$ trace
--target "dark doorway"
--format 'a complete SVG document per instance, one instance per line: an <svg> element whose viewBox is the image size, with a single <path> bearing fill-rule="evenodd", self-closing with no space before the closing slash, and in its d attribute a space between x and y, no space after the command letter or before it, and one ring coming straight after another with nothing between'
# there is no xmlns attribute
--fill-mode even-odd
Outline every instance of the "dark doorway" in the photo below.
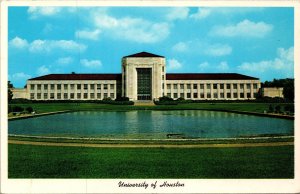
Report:
<svg viewBox="0 0 300 194"><path fill-rule="evenodd" d="M150 68L137 68L137 92L138 100L150 100L152 99L151 95L152 91L152 69Z"/></svg>

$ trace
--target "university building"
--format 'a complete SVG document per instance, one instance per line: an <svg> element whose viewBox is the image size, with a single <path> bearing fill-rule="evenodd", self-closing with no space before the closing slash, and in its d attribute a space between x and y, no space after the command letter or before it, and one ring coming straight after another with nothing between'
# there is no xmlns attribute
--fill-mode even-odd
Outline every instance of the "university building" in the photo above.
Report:
<svg viewBox="0 0 300 194"><path fill-rule="evenodd" d="M256 96L261 86L259 79L257 78L235 73L166 73L166 61L165 57L145 52L134 54L122 58L122 73L118 74L79 74L75 73L67 74L51 74L33 78L27 81L27 87L22 91L18 91L14 92L17 96L33 100L101 100L105 98L129 97L129 99L134 101L141 100L154 100L165 95L174 99L180 98L196 100L237 100L255 99Z"/></svg>

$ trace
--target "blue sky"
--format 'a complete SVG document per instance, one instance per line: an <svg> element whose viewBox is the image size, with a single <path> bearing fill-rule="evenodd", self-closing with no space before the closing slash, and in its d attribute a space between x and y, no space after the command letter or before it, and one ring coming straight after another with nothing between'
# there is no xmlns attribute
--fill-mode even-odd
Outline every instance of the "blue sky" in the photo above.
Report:
<svg viewBox="0 0 300 194"><path fill-rule="evenodd" d="M121 57L143 51L165 56L167 63L167 72L177 73L239 73L257 77L262 81L278 78L294 78L294 8L242 7L233 7L229 8L221 7L9 7L9 14L8 18L9 80L17 87L23 87L28 79L34 77L51 73L121 73Z"/></svg>

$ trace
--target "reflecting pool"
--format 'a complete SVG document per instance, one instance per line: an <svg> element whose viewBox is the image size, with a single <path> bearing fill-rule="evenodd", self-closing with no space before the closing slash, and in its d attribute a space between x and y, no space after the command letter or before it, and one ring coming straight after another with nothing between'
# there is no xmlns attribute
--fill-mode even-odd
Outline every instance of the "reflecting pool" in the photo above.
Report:
<svg viewBox="0 0 300 194"><path fill-rule="evenodd" d="M8 130L9 134L24 135L53 136L90 137L119 138L167 138L168 135L174 135L178 134L183 137L188 138L217 138L240 137L281 134L293 135L294 131L294 121L282 119L223 112L195 110L180 110L178 111L128 111L124 112L96 111L91 111L73 112L32 118L19 120L9 121L9 125Z"/></svg>

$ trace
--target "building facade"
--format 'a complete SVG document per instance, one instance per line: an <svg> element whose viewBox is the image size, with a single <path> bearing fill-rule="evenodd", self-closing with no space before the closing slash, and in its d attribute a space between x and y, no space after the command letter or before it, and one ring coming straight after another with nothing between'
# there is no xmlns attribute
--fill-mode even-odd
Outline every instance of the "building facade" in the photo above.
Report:
<svg viewBox="0 0 300 194"><path fill-rule="evenodd" d="M178 73L171 74L166 73L166 62L165 57L145 52L134 54L122 58L122 74L51 74L34 78L28 80L25 95L27 99L36 100L101 100L107 98L115 99L122 96L134 101L141 100L154 100L163 96L167 96L176 99L180 98L196 100L238 100L255 99L256 96L261 86L259 79L257 78L235 73Z"/></svg>

